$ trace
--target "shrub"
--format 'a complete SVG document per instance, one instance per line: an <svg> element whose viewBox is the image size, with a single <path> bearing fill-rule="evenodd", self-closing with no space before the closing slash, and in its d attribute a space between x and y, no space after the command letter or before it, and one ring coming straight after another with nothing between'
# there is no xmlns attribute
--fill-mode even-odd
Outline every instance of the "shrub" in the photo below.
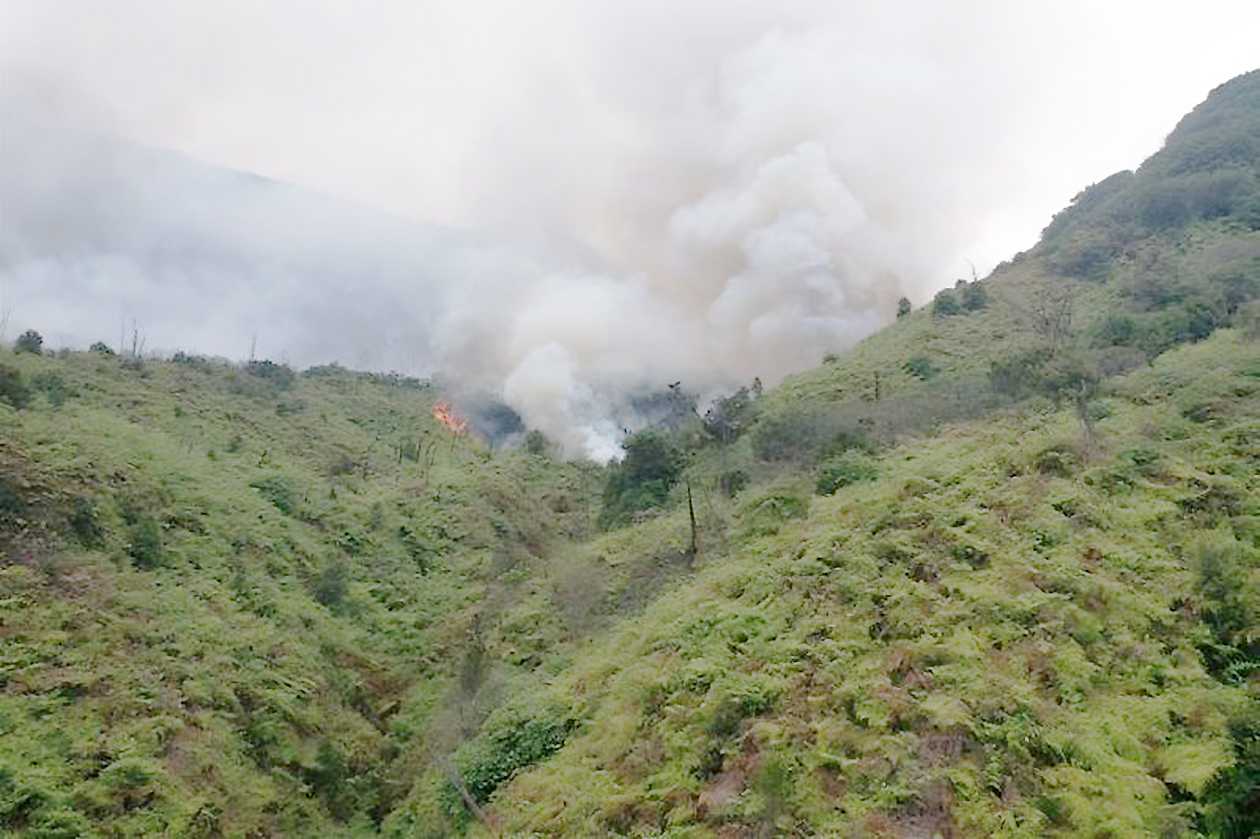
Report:
<svg viewBox="0 0 1260 839"><path fill-rule="evenodd" d="M70 392L64 380L59 374L44 372L34 376L31 381L31 387L44 392L51 406L55 408L61 408Z"/></svg>
<svg viewBox="0 0 1260 839"><path fill-rule="evenodd" d="M498 787L520 771L554 754L564 745L574 727L574 721L558 709L550 709L536 713L509 707L494 714L485 726L484 733L458 751L456 759L464 783L470 795L479 803L486 803ZM463 804L453 787L446 790L445 801L449 816L462 815Z"/></svg>
<svg viewBox="0 0 1260 839"><path fill-rule="evenodd" d="M201 355L187 353L183 351L177 351L171 358L171 362L181 366L190 368L205 373L209 373L215 371L216 365L209 357Z"/></svg>
<svg viewBox="0 0 1260 839"><path fill-rule="evenodd" d="M989 378L991 387L996 393L1016 399L1021 398L1037 391L1041 380L1043 371L1049 359L1048 353L1043 350L1031 350L1003 359L990 362Z"/></svg>
<svg viewBox="0 0 1260 839"><path fill-rule="evenodd" d="M318 602L333 610L340 608L343 604L348 591L348 583L346 567L342 562L334 560L327 563L316 578L312 587L312 594Z"/></svg>
<svg viewBox="0 0 1260 839"><path fill-rule="evenodd" d="M344 821L352 815L355 807L355 800L348 782L353 777L346 759L331 741L325 739L319 746L313 766L304 769L303 775L313 790L325 803L332 815L340 821Z"/></svg>
<svg viewBox="0 0 1260 839"><path fill-rule="evenodd" d="M961 306L968 311L977 311L987 307L989 300L987 291L982 283L978 282L973 282L962 287L961 292Z"/></svg>
<svg viewBox="0 0 1260 839"><path fill-rule="evenodd" d="M903 365L903 369L908 373L923 381L927 381L935 376L940 370L925 356L917 356L912 358Z"/></svg>
<svg viewBox="0 0 1260 839"><path fill-rule="evenodd" d="M1260 257L1243 264L1236 264L1215 273L1209 277L1209 281L1219 298L1227 315L1233 315L1248 302L1260 297Z"/></svg>
<svg viewBox="0 0 1260 839"><path fill-rule="evenodd" d="M1036 455L1033 462L1034 467L1040 474L1060 477L1070 477L1077 466L1078 460L1074 450L1065 444L1057 444L1043 450Z"/></svg>
<svg viewBox="0 0 1260 839"><path fill-rule="evenodd" d="M1233 538L1220 538L1213 541L1204 541L1194 546L1192 553L1197 577L1195 589L1201 600L1201 616L1211 633L1211 641L1200 644L1209 672L1228 681L1241 682L1252 672L1260 672L1260 640L1252 631L1260 615L1260 591L1253 585L1248 585L1248 565L1242 548Z"/></svg>
<svg viewBox="0 0 1260 839"><path fill-rule="evenodd" d="M956 315L961 314L963 310L954 291L950 289L944 289L935 295L932 306L932 312L934 316L939 317Z"/></svg>
<svg viewBox="0 0 1260 839"><path fill-rule="evenodd" d="M1242 307L1237 316L1237 323L1244 337L1251 341L1260 340L1260 301L1247 304Z"/></svg>
<svg viewBox="0 0 1260 839"><path fill-rule="evenodd" d="M747 534L751 536L770 535L776 533L785 521L806 517L808 510L808 503L806 499L784 491L777 491L756 498L744 505L741 516Z"/></svg>
<svg viewBox="0 0 1260 839"><path fill-rule="evenodd" d="M550 442L544 433L536 429L530 431L525 435L524 442L524 448L527 453L536 456L546 456L551 448Z"/></svg>
<svg viewBox="0 0 1260 839"><path fill-rule="evenodd" d="M116 354L113 349L103 342L98 341L91 344L89 348L90 352L105 356L115 356Z"/></svg>
<svg viewBox="0 0 1260 839"><path fill-rule="evenodd" d="M84 547L95 547L102 543L104 535L103 529L99 522L94 504L87 498L80 496L75 498L71 514L68 522L72 533Z"/></svg>
<svg viewBox="0 0 1260 839"><path fill-rule="evenodd" d="M130 528L127 553L136 567L143 570L151 570L161 565L163 558L163 549L160 526L156 519L150 515L140 514Z"/></svg>
<svg viewBox="0 0 1260 839"><path fill-rule="evenodd" d="M0 365L0 399L16 409L22 409L29 403L31 394L29 388L25 385L20 371L10 366Z"/></svg>
<svg viewBox="0 0 1260 839"><path fill-rule="evenodd" d="M251 375L269 382L278 389L287 389L292 386L296 377L294 371L286 365L273 362L269 360L253 360L246 363L244 370Z"/></svg>
<svg viewBox="0 0 1260 839"><path fill-rule="evenodd" d="M26 503L13 485L0 476L0 517L11 515L20 515L26 510Z"/></svg>
<svg viewBox="0 0 1260 839"><path fill-rule="evenodd" d="M831 495L841 488L856 483L875 479L878 473L874 465L865 457L856 453L849 453L828 461L823 465L816 483L816 493L820 495Z"/></svg>
<svg viewBox="0 0 1260 839"><path fill-rule="evenodd" d="M292 484L286 477L277 474L258 479L250 483L251 487L257 490L261 496L275 506L278 510L287 515L292 515L296 507L296 492Z"/></svg>
<svg viewBox="0 0 1260 839"><path fill-rule="evenodd" d="M903 296L898 300L897 309L897 318L900 319L909 315L912 310L912 305L908 298Z"/></svg>
<svg viewBox="0 0 1260 839"><path fill-rule="evenodd" d="M1096 328L1095 341L1097 345L1106 347L1115 346L1127 346L1134 342L1138 334L1138 324L1131 316L1120 314L1113 314L1106 317Z"/></svg>
<svg viewBox="0 0 1260 839"><path fill-rule="evenodd" d="M760 460L774 462L798 461L810 458L822 449L834 434L832 422L823 410L799 407L779 414L763 418L754 429L751 440L753 452Z"/></svg>
<svg viewBox="0 0 1260 839"><path fill-rule="evenodd" d="M728 498L732 498L749 485L749 476L744 470L736 469L722 473L718 479L718 485L721 492Z"/></svg>
<svg viewBox="0 0 1260 839"><path fill-rule="evenodd" d="M17 353L29 353L37 355L42 354L43 338L36 330L27 330L15 341L14 350Z"/></svg>
<svg viewBox="0 0 1260 839"><path fill-rule="evenodd" d="M1229 724L1234 754L1233 764L1219 771L1199 797L1203 806L1202 835L1237 838L1260 836L1260 809L1256 805L1256 792L1260 787L1260 708L1252 701Z"/></svg>

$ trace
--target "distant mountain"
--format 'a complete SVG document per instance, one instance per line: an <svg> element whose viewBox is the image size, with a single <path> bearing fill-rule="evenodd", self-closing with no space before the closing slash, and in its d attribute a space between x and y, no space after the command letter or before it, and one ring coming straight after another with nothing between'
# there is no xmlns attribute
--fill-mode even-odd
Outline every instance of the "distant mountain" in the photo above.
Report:
<svg viewBox="0 0 1260 839"><path fill-rule="evenodd" d="M148 335L150 348L192 348L241 358L255 334L261 351L305 363L340 359L363 366L421 368L431 361L428 332L442 291L486 265L505 270L492 248L456 231L423 226L291 185L245 173L205 165L177 153L146 148L122 140L26 126L6 135L6 158L23 164L0 166L0 289L14 306L16 321L58 331L49 338L81 346L116 335L118 322L135 320Z"/></svg>

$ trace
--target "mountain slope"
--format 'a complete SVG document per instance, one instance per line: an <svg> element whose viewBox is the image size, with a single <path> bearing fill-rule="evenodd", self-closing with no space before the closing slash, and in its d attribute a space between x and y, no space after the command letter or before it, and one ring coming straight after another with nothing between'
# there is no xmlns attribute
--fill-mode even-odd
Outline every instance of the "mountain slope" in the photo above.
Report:
<svg viewBox="0 0 1260 839"><path fill-rule="evenodd" d="M436 393L424 383L323 369L290 381L288 372L266 364L243 368L195 358L139 364L91 352L61 358L0 355L38 389L23 411L0 405L0 523L3 656L0 698L0 824L35 835L307 835L337 833L387 810L410 771L406 747L450 690L471 641L506 660L501 648L560 647L564 628L532 628L520 638L494 618L492 599L510 591L522 604L546 595L535 577L540 557L587 528L590 470L523 455L490 457L485 449L438 426L430 414ZM516 667L506 663L493 678L510 679Z"/></svg>
<svg viewBox="0 0 1260 839"><path fill-rule="evenodd" d="M1260 427L1260 344L1226 332L1118 382L1098 426L1099 446L1084 450L1074 420L1064 413L1021 411L894 449L878 460L880 477L808 502L809 487L794 488L808 511L781 522L770 536L748 535L738 549L585 655L552 693L554 702L582 721L581 732L541 766L518 777L495 799L494 813L508 835L985 835L1180 835L1194 825L1197 805L1228 785L1236 750L1229 724L1256 726L1254 689L1243 686L1255 663L1200 655L1224 639L1212 632L1254 633L1254 623L1216 627L1203 616L1232 607L1254 616L1260 604L1256 491ZM1202 818L1219 829L1214 803Z"/></svg>
<svg viewBox="0 0 1260 839"><path fill-rule="evenodd" d="M686 545L688 495L701 501L698 575L578 657L566 677L490 723L455 761L473 778L515 754L485 793L478 821L451 796L449 780L433 775L385 825L392 835L442 835L460 824L515 835L740 836L749 835L1250 835L1256 829L1258 617L1256 382L1260 245L1249 197L1260 161L1249 144L1260 103L1260 74L1249 74L1219 88L1101 210L1092 187L1048 227L1042 242L978 283L963 283L844 354L764 395L722 407L707 425L675 434L691 465L672 491L672 511L656 523ZM1194 204L1200 179L1233 183L1229 205ZM1158 194L1194 200L1169 218L1150 211ZM509 733L533 726L551 737L531 749Z"/></svg>
<svg viewBox="0 0 1260 839"><path fill-rule="evenodd" d="M496 450L443 424L434 384L323 367L298 374L272 362L232 363L181 354L166 360L92 353L0 352L0 827L27 836L962 836L1247 836L1257 829L1260 726L1260 233L1253 217L1260 74L1222 85L1143 167L1090 188L1048 226L1041 242L978 282L962 283L854 348L764 394L755 383L698 417L681 387L660 396L662 426L626 440L627 462L607 467L554 461L536 433L520 450Z"/></svg>

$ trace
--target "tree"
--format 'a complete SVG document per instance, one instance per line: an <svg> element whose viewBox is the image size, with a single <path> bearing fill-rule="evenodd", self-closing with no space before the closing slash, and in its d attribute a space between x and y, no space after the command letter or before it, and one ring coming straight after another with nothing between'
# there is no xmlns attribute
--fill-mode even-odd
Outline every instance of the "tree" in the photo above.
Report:
<svg viewBox="0 0 1260 839"><path fill-rule="evenodd" d="M961 290L961 301L963 308L969 311L976 311L985 308L988 304L988 294L983 284L977 281L973 282L964 286Z"/></svg>
<svg viewBox="0 0 1260 839"><path fill-rule="evenodd" d="M1070 286L1046 286L1031 294L1029 303L1026 307L1009 300L1011 306L1027 323L1032 330L1044 343L1051 356L1061 347L1073 338L1073 315L1075 299L1075 290Z"/></svg>
<svg viewBox="0 0 1260 839"><path fill-rule="evenodd" d="M933 315L937 317L950 316L959 314L963 311L953 290L945 289L936 294L933 301L932 311Z"/></svg>
<svg viewBox="0 0 1260 839"><path fill-rule="evenodd" d="M628 523L634 513L662 506L666 502L670 490L677 482L683 467L683 455L664 434L651 430L646 430L628 437L622 444L626 454L621 462L612 467L604 492L604 508L601 514L601 524L607 527Z"/></svg>
<svg viewBox="0 0 1260 839"><path fill-rule="evenodd" d="M542 431L533 429L526 434L524 440L524 448L527 453L537 456L546 456L551 448L551 443Z"/></svg>
<svg viewBox="0 0 1260 839"><path fill-rule="evenodd" d="M1039 385L1041 390L1057 402L1064 399L1069 401L1081 425L1087 443L1092 445L1094 441L1093 421L1090 414L1089 403L1097 395L1100 376L1095 366L1082 357L1075 354L1059 354L1044 370Z"/></svg>
<svg viewBox="0 0 1260 839"><path fill-rule="evenodd" d="M734 440L747 426L751 418L754 397L748 387L740 387L733 395L715 400L712 406L706 411L702 421L704 429L710 436L722 443L728 443Z"/></svg>
<svg viewBox="0 0 1260 839"><path fill-rule="evenodd" d="M15 352L20 353L29 353L38 355L42 354L43 337L36 331L32 329L26 331L16 340L14 348Z"/></svg>
<svg viewBox="0 0 1260 839"><path fill-rule="evenodd" d="M912 309L911 303L908 298L903 296L898 300L897 309L897 318L901 319L907 316L911 313Z"/></svg>

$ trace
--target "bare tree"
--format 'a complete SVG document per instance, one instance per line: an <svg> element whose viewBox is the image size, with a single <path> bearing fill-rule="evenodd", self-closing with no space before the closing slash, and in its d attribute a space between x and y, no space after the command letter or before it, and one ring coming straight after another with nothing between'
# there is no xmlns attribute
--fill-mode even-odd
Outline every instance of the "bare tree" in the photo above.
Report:
<svg viewBox="0 0 1260 839"><path fill-rule="evenodd" d="M138 360L144 355L147 338L139 329L137 320L132 317L131 343L129 353L131 359Z"/></svg>
<svg viewBox="0 0 1260 839"><path fill-rule="evenodd" d="M1030 295L1028 304L1024 305L1008 300L1009 305L1026 321L1035 334L1045 342L1052 356L1069 342L1073 334L1073 313L1076 293L1073 287L1066 285L1056 285L1039 288Z"/></svg>
<svg viewBox="0 0 1260 839"><path fill-rule="evenodd" d="M690 542L688 552L688 563L694 563L698 553L698 533L697 520L693 501L692 486L689 476L686 480L687 499L690 529Z"/></svg>
<svg viewBox="0 0 1260 839"><path fill-rule="evenodd" d="M14 308L13 303L5 298L2 287L0 290L0 343L6 339L7 330Z"/></svg>

